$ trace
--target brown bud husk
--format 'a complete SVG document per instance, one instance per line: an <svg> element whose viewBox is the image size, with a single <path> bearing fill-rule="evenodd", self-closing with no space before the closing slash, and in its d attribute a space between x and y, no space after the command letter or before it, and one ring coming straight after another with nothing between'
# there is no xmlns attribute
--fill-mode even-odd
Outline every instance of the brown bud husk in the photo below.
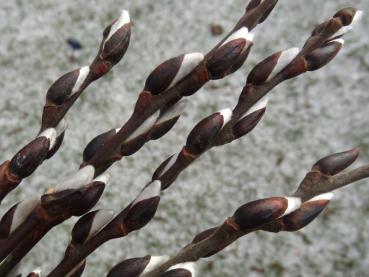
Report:
<svg viewBox="0 0 369 277"><path fill-rule="evenodd" d="M123 156L128 156L132 155L142 148L142 146L146 143L148 139L149 131L146 132L138 136L127 142L125 142L121 145L120 154Z"/></svg>
<svg viewBox="0 0 369 277"><path fill-rule="evenodd" d="M307 66L307 70L309 71L313 71L319 69L329 63L338 53L341 49L342 48L342 44L336 41L332 41L330 42L329 42L323 46L306 55Z"/></svg>
<svg viewBox="0 0 369 277"><path fill-rule="evenodd" d="M112 129L108 131L97 136L88 143L84 150L83 155L83 160L84 162L88 162L94 155L99 148L103 147L108 140L116 134L116 130L114 129Z"/></svg>
<svg viewBox="0 0 369 277"><path fill-rule="evenodd" d="M233 127L233 132L235 136L236 139L241 137L247 134L248 133L253 129L254 129L261 119L265 112L266 108L262 108L246 116L236 123Z"/></svg>
<svg viewBox="0 0 369 277"><path fill-rule="evenodd" d="M206 65L209 73L212 80L220 79L227 75L230 70L234 64L240 62L239 58L242 53L243 52L247 42L245 39L239 38L241 39L236 39L229 42L219 47L208 60Z"/></svg>
<svg viewBox="0 0 369 277"><path fill-rule="evenodd" d="M352 164L357 158L360 152L360 148L355 148L344 152L336 153L325 157L321 159L314 164L312 168L313 170L317 170L324 174L329 175L334 175L340 172Z"/></svg>
<svg viewBox="0 0 369 277"><path fill-rule="evenodd" d="M356 9L355 9L351 7L346 7L348 8L344 8L336 12L336 14L332 17L337 18L339 18L344 26L350 25L351 24L354 17L356 13Z"/></svg>
<svg viewBox="0 0 369 277"><path fill-rule="evenodd" d="M160 277L192 277L192 273L188 270L183 268L178 268L170 270L169 270L160 275Z"/></svg>
<svg viewBox="0 0 369 277"><path fill-rule="evenodd" d="M89 184L78 189L68 189L53 193L43 195L41 198L41 204L45 211L46 210L49 216L57 218L67 218L71 216L80 216L85 213L89 211L97 202L101 196L104 190L105 186L103 182L96 181Z"/></svg>
<svg viewBox="0 0 369 277"><path fill-rule="evenodd" d="M129 210L123 220L123 224L127 232L131 232L135 230L141 229L143 227L152 219L155 214L159 204L160 200L160 196L156 196L151 198L145 199L137 203L130 207Z"/></svg>
<svg viewBox="0 0 369 277"><path fill-rule="evenodd" d="M24 147L14 156L10 162L9 168L11 173L22 178L27 177L33 173L39 165L43 162L47 155L49 150L50 142L48 138L42 136L38 137Z"/></svg>
<svg viewBox="0 0 369 277"><path fill-rule="evenodd" d="M103 48L101 52L100 57L102 60L107 61L113 66L119 62L123 57L127 50L130 42L131 30L131 23L127 23L120 28L110 37L108 41L104 41L109 32L104 31L103 35L104 37ZM110 25L109 30L110 32Z"/></svg>
<svg viewBox="0 0 369 277"><path fill-rule="evenodd" d="M319 200L315 201L309 201L304 203L299 209L292 213L284 217L283 218L284 231L289 231L291 232L299 230L310 224L313 220L319 216L319 215L326 207L330 202L329 200Z"/></svg>
<svg viewBox="0 0 369 277"><path fill-rule="evenodd" d="M77 80L80 73L80 68L75 70L67 73L62 76L54 82L48 90L46 96L47 101L55 105L62 105L69 97L72 93L72 90Z"/></svg>
<svg viewBox="0 0 369 277"><path fill-rule="evenodd" d="M287 209L288 203L287 199L280 197L271 197L250 202L242 206L237 209L233 216L234 221L238 225L241 230L245 230L257 228L267 223L272 220L277 218L281 216L285 211Z"/></svg>
<svg viewBox="0 0 369 277"><path fill-rule="evenodd" d="M197 235L195 237L192 242L194 244L195 244L211 236L218 228L219 227L215 227L208 229L204 231L203 231Z"/></svg>
<svg viewBox="0 0 369 277"><path fill-rule="evenodd" d="M150 139L152 140L156 140L160 138L170 131L174 126L177 122L180 117L181 116L178 116L171 119L154 126L150 131Z"/></svg>
<svg viewBox="0 0 369 277"><path fill-rule="evenodd" d="M164 62L154 69L151 73L146 80L145 86L144 90L149 91L155 95L159 94L168 88L171 83L177 74L180 68L183 61L185 55L183 53L182 55L172 58Z"/></svg>
<svg viewBox="0 0 369 277"><path fill-rule="evenodd" d="M149 256L144 256L146 257L128 259L114 266L110 271L107 276L108 277L137 277L141 275L141 274L145 269L150 261L151 257Z"/></svg>
<svg viewBox="0 0 369 277"><path fill-rule="evenodd" d="M272 72L276 65L281 54L281 52L278 52L268 57L259 63L252 69L247 78L247 84L261 85L262 84L266 81Z"/></svg>
<svg viewBox="0 0 369 277"><path fill-rule="evenodd" d="M72 230L72 243L77 244L81 244L85 242L87 240L89 232L90 232L94 218L98 210L97 211L93 211L88 213L84 215L77 221Z"/></svg>
<svg viewBox="0 0 369 277"><path fill-rule="evenodd" d="M253 9L257 7L261 2L261 0L251 0L247 6L246 8L246 12L248 12Z"/></svg>
<svg viewBox="0 0 369 277"><path fill-rule="evenodd" d="M204 84L210 80L210 77L206 67L202 62L201 64L196 67L192 72L191 74L186 77L186 80L185 85L181 85L179 89L180 95L183 96L188 96L192 95L198 91Z"/></svg>
<svg viewBox="0 0 369 277"><path fill-rule="evenodd" d="M205 151L210 144L221 129L223 125L224 121L223 116L218 112L207 117L199 122L192 130L187 138L186 147L193 155L198 155Z"/></svg>
<svg viewBox="0 0 369 277"><path fill-rule="evenodd" d="M9 237L12 223L13 221L13 217L19 203L13 205L4 215L1 219L0 224L0 239L5 239Z"/></svg>

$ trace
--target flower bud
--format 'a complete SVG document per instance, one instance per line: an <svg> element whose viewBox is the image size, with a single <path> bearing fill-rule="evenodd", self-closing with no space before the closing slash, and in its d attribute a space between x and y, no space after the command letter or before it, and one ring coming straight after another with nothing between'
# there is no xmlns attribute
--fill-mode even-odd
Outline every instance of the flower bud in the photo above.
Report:
<svg viewBox="0 0 369 277"><path fill-rule="evenodd" d="M16 230L28 217L34 209L39 203L39 198L29 198L18 203L13 206L5 213L0 222L0 239L4 239L10 236L10 234Z"/></svg>
<svg viewBox="0 0 369 277"><path fill-rule="evenodd" d="M101 230L114 218L115 214L114 210L97 210L88 213L81 217L74 226L72 232L72 242L75 243L81 244L85 242Z"/></svg>
<svg viewBox="0 0 369 277"><path fill-rule="evenodd" d="M130 205L128 212L124 218L123 222L125 229L129 232L140 229L148 223L152 219L156 212L160 199L161 183L159 180L155 180L147 185L142 191L139 195Z"/></svg>
<svg viewBox="0 0 369 277"><path fill-rule="evenodd" d="M61 105L65 103L67 99L68 99L74 94L83 90L86 85L87 76L90 74L90 69L87 65L83 67L78 69L70 72L62 76L52 84L47 93L46 97L47 101L55 105Z"/></svg>
<svg viewBox="0 0 369 277"><path fill-rule="evenodd" d="M294 197L271 197L250 202L242 206L237 209L233 216L235 222L239 227L241 231L258 228L267 223L278 218L288 214L294 211L300 207L301 203L301 199Z"/></svg>
<svg viewBox="0 0 369 277"><path fill-rule="evenodd" d="M88 162L95 154L99 148L103 147L108 140L114 136L117 132L117 130L116 129L112 129L108 131L101 134L97 136L88 143L83 152L83 160L84 162Z"/></svg>
<svg viewBox="0 0 369 277"><path fill-rule="evenodd" d="M107 276L108 277L119 277L123 276L128 277L135 277L140 276L148 265L152 257L148 256L144 256L146 257L138 258L133 258L125 260L114 266L110 271Z"/></svg>
<svg viewBox="0 0 369 277"><path fill-rule="evenodd" d="M239 138L245 135L253 129L258 123L261 119L266 110L266 106L268 102L268 96L264 96L255 103L245 114L241 116L241 118L233 127L233 132L235 136L235 138Z"/></svg>
<svg viewBox="0 0 369 277"><path fill-rule="evenodd" d="M178 156L182 153L180 152L173 155L164 161L157 169L154 173L153 176L153 180L158 179L168 171L176 162L178 158Z"/></svg>
<svg viewBox="0 0 369 277"><path fill-rule="evenodd" d="M54 128L48 128L35 139L25 146L14 156L10 162L9 168L12 174L14 174L19 177L23 178L27 177L33 173L36 169L45 159L48 153L50 148L54 146L56 138L56 132Z"/></svg>
<svg viewBox="0 0 369 277"><path fill-rule="evenodd" d="M207 149L210 145L213 140L219 132L228 122L232 116L232 111L229 109L224 109L207 117L199 122L192 130L187 138L186 147L191 153L195 155L199 155Z"/></svg>
<svg viewBox="0 0 369 277"><path fill-rule="evenodd" d="M261 0L251 0L247 6L246 8L246 12L248 12L257 7L261 2Z"/></svg>
<svg viewBox="0 0 369 277"><path fill-rule="evenodd" d="M193 262L185 262L187 263L183 263L175 265L171 267L165 272L160 276L163 277L195 277L195 263Z"/></svg>
<svg viewBox="0 0 369 277"><path fill-rule="evenodd" d="M360 152L360 148L356 148L343 152L337 153L327 156L323 158L318 161L313 165L312 170L317 170L324 174L329 175L334 175L340 172L352 164L357 158Z"/></svg>
<svg viewBox="0 0 369 277"><path fill-rule="evenodd" d="M303 228L313 221L326 207L330 202L333 197L333 193L326 193L317 196L302 204L300 208L287 216L283 217L283 223L285 231L290 231L290 232L299 230Z"/></svg>
<svg viewBox="0 0 369 277"><path fill-rule="evenodd" d="M44 194L41 198L41 205L45 211L46 210L49 217L54 217L56 221L58 219L63 219L70 216L80 216L85 213L89 211L97 202L100 198L103 192L105 187L105 183L99 180L90 183L79 188L75 189L66 189L61 191L57 191L52 193Z"/></svg>
<svg viewBox="0 0 369 277"><path fill-rule="evenodd" d="M354 8L344 8L337 12L334 16L334 18L339 18L343 26L328 39L331 39L338 38L342 36L347 32L351 30L361 19L363 15L363 12L359 10L355 10Z"/></svg>
<svg viewBox="0 0 369 277"><path fill-rule="evenodd" d="M307 66L307 70L309 71L313 71L319 69L329 63L337 54L341 49L343 44L344 44L344 40L342 39L338 39L330 41L328 43L306 55Z"/></svg>
<svg viewBox="0 0 369 277"><path fill-rule="evenodd" d="M158 139L167 133L175 124L179 118L183 113L186 107L187 103L187 99L183 99L161 112L161 113L153 128L151 129L150 134L150 139L154 139L152 140Z"/></svg>
<svg viewBox="0 0 369 277"><path fill-rule="evenodd" d="M130 26L131 28L129 12L122 9L120 17L116 20L104 30L103 37L104 37L101 48L100 58L105 61L108 61L112 66L116 64L121 60L125 53L129 45L131 32Z"/></svg>
<svg viewBox="0 0 369 277"><path fill-rule="evenodd" d="M148 77L146 81L144 90L149 91L153 94L156 95L174 86L188 75L203 61L204 57L202 53L190 53L188 54L184 54L168 60L159 65Z"/></svg>
<svg viewBox="0 0 369 277"><path fill-rule="evenodd" d="M89 165L85 166L80 169L74 174L73 175L68 177L65 181L57 185L55 189L52 189L52 192L65 190L68 189L77 189L91 182L94 176L95 172L95 170L93 166Z"/></svg>
<svg viewBox="0 0 369 277"><path fill-rule="evenodd" d="M252 45L253 38L253 34L248 32L248 30L245 26L236 31L216 49L208 59L206 63L207 68L212 80L220 79L233 72L239 68L244 62L247 56L249 49Z"/></svg>

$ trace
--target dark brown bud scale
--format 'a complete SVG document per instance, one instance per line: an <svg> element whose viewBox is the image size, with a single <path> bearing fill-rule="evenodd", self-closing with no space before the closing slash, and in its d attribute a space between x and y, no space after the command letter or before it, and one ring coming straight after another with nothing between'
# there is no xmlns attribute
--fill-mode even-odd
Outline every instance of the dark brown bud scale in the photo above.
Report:
<svg viewBox="0 0 369 277"><path fill-rule="evenodd" d="M247 6L246 8L246 12L248 12L253 9L257 7L261 2L261 0L251 0Z"/></svg>
<svg viewBox="0 0 369 277"><path fill-rule="evenodd" d="M40 274L35 272L32 272L28 274L27 277L40 277Z"/></svg>
<svg viewBox="0 0 369 277"><path fill-rule="evenodd" d="M332 17L336 18L340 18L341 21L344 26L350 25L351 24L354 17L356 13L356 9L355 9L351 7L346 7L348 8L344 8L336 12L336 14Z"/></svg>
<svg viewBox="0 0 369 277"><path fill-rule="evenodd" d="M23 178L27 177L33 173L39 165L43 162L47 155L49 150L50 142L48 138L42 136L38 137L24 147L11 159L9 167L11 173Z"/></svg>
<svg viewBox="0 0 369 277"><path fill-rule="evenodd" d="M171 119L154 126L150 131L150 139L152 140L156 140L160 138L170 131L174 126L178 120L180 116L178 116Z"/></svg>
<svg viewBox="0 0 369 277"><path fill-rule="evenodd" d="M262 84L266 81L272 72L276 65L281 54L281 52L278 52L268 57L259 63L252 69L247 78L247 84L261 85Z"/></svg>
<svg viewBox="0 0 369 277"><path fill-rule="evenodd" d="M87 240L89 232L90 232L94 218L98 210L97 211L93 211L88 213L84 215L77 221L72 230L72 243L77 244L81 244L85 242Z"/></svg>
<svg viewBox="0 0 369 277"><path fill-rule="evenodd" d="M257 228L267 223L272 220L277 218L281 216L285 211L287 209L288 203L287 199L282 197L272 197L258 200L250 202L242 206L237 209L233 216L235 222L241 230L245 230Z"/></svg>
<svg viewBox="0 0 369 277"><path fill-rule="evenodd" d="M11 226L13 221L13 217L19 203L18 203L14 205L2 216L0 223L0 240L3 239L7 239L10 234Z"/></svg>
<svg viewBox="0 0 369 277"><path fill-rule="evenodd" d="M149 198L141 201L131 206L128 212L124 218L123 222L125 229L129 232L140 229L148 223L152 218L155 215L160 199L159 195L151 198Z"/></svg>
<svg viewBox="0 0 369 277"><path fill-rule="evenodd" d="M233 126L233 132L236 139L241 137L245 135L251 131L253 129L254 129L261 119L265 112L266 108L262 108L262 109L256 111L250 114L243 118Z"/></svg>
<svg viewBox="0 0 369 277"><path fill-rule="evenodd" d="M297 57L286 66L281 72L283 75L283 79L285 80L293 78L307 71L308 67L307 62L304 57L300 56L301 57Z"/></svg>
<svg viewBox="0 0 369 277"><path fill-rule="evenodd" d="M250 52L251 48L253 44L253 42L248 41L247 44L249 45L245 46L246 49L242 52L241 53L230 68L227 72L226 76L227 75L229 75L235 72L239 69L241 68L241 67L245 62Z"/></svg>
<svg viewBox="0 0 369 277"><path fill-rule="evenodd" d="M314 164L312 168L313 170L317 170L324 174L329 175L334 175L340 172L352 164L357 158L360 152L360 148L355 148L350 150L333 154L325 157L321 159Z"/></svg>
<svg viewBox="0 0 369 277"><path fill-rule="evenodd" d="M199 242L211 236L218 228L219 227L215 227L208 229L204 231L203 231L197 235L195 237L192 242L194 244Z"/></svg>
<svg viewBox="0 0 369 277"><path fill-rule="evenodd" d="M314 201L309 201L304 203L299 209L292 213L284 217L283 216L284 230L287 231L295 231L299 230L303 228L313 221L326 207L330 201L328 200L318 200Z"/></svg>
<svg viewBox="0 0 369 277"><path fill-rule="evenodd" d="M47 212L49 216L54 218L59 219L67 218L71 216L79 216L89 211L97 202L101 196L105 188L105 184L101 182L94 182L78 189L68 189L53 193L46 194L41 197L41 205Z"/></svg>
<svg viewBox="0 0 369 277"><path fill-rule="evenodd" d="M139 277L141 274L145 269L150 261L151 257L149 256L144 256L146 257L138 258L134 258L125 260L118 264L113 267L108 274L107 277Z"/></svg>
<svg viewBox="0 0 369 277"><path fill-rule="evenodd" d="M71 94L74 86L77 80L79 75L80 69L75 70L67 73L62 76L54 82L48 90L46 96L47 101L48 101L56 105L62 105L65 101Z"/></svg>
<svg viewBox="0 0 369 277"><path fill-rule="evenodd" d="M121 145L120 154L120 155L124 156L128 156L132 155L142 148L142 146L148 141L149 131L151 130L149 130L143 134L136 137L129 141L125 142Z"/></svg>
<svg viewBox="0 0 369 277"><path fill-rule="evenodd" d="M313 71L319 69L329 63L337 54L341 49L342 48L342 44L338 42L334 41L332 41L321 47L306 55L307 66L307 70L309 71Z"/></svg>
<svg viewBox="0 0 369 277"><path fill-rule="evenodd" d="M183 54L176 57L170 59L164 62L154 69L150 74L146 80L145 85L145 90L150 92L155 95L159 94L169 87L169 86L174 79L178 72L180 68L183 61L185 55Z"/></svg>
<svg viewBox="0 0 369 277"><path fill-rule="evenodd" d="M235 39L219 47L208 60L206 64L210 77L213 80L220 79L227 75L227 73L232 66L237 62L240 55L243 51L246 44L246 40L241 38Z"/></svg>
<svg viewBox="0 0 369 277"><path fill-rule="evenodd" d="M126 23L128 24L123 25L120 29L115 32L109 40L104 43L104 47L102 52L100 56L102 60L105 60L110 62L112 66L113 66L119 62L123 57L127 50L130 42L131 28L130 29L131 23Z"/></svg>
<svg viewBox="0 0 369 277"><path fill-rule="evenodd" d="M205 151L215 137L221 129L224 123L223 116L218 112L207 117L199 122L192 130L189 135L187 139L186 145L187 149L193 154L198 155Z"/></svg>
<svg viewBox="0 0 369 277"><path fill-rule="evenodd" d="M206 67L202 62L201 64L196 67L192 72L191 74L186 77L186 80L185 85L180 86L179 90L181 96L190 96L197 92L204 84L210 80L209 72L208 71Z"/></svg>
<svg viewBox="0 0 369 277"><path fill-rule="evenodd" d="M188 270L183 268L178 268L170 270L169 270L160 275L160 277L192 277L192 273Z"/></svg>
<svg viewBox="0 0 369 277"><path fill-rule="evenodd" d="M84 162L88 162L94 155L99 148L104 146L107 141L116 134L116 130L114 129L112 129L108 131L97 136L88 143L84 150L83 155L83 160Z"/></svg>

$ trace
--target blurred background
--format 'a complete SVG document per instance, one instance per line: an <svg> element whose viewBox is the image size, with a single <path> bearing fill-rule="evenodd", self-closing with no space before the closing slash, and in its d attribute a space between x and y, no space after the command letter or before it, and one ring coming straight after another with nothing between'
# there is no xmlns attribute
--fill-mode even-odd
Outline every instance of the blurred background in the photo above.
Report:
<svg viewBox="0 0 369 277"><path fill-rule="evenodd" d="M47 0L32 1L18 0L14 1L0 1L0 127L1 131L0 148L1 161L8 159L38 133L45 93L54 80L66 72L91 62L97 51L104 27L119 15L119 9L129 9L133 23L131 44L123 60L106 76L89 87L67 115L68 127L63 146L55 157L43 165L6 199L0 210L1 215L15 202L31 195L39 195L77 169L85 146L94 136L114 127L119 127L128 117L147 76L156 65L169 58L188 52L207 52L234 26L246 7L247 0L156 0L55 1ZM122 239L109 242L89 257L84 276L103 276L115 264L124 259L147 255L172 255L191 240L199 231L219 224L240 205L257 198L291 194L315 161L328 154L360 146L362 151L359 163L369 162L369 130L368 126L369 84L368 17L364 16L360 24L345 36L344 48L332 63L322 69L283 83L272 92L264 119L250 135L225 147L211 150L183 173L172 187L164 193L160 207L154 220L142 230ZM369 263L369 223L367 219L369 210L369 180L354 184L335 193L335 198L325 212L309 226L299 232L274 234L259 232L251 234L238 241L216 256L199 262L199 276L366 276ZM111 169L112 179L97 207L120 210L134 198L159 164L182 147L191 128L202 118L222 108L234 106L250 69L259 61L274 52L296 46L300 48L316 24L332 16L338 9L351 5L361 9L368 8L367 0L350 1L336 0L281 0L267 20L255 29L254 46L247 62L238 72L222 80L210 82L190 99L188 109L172 131L159 141L150 142L134 156L125 158ZM72 219L51 231L26 258L22 265L23 272L28 272L39 265L46 274L61 259L70 237L70 231L76 219ZM66 42L69 37L79 41L83 48L74 53Z"/></svg>

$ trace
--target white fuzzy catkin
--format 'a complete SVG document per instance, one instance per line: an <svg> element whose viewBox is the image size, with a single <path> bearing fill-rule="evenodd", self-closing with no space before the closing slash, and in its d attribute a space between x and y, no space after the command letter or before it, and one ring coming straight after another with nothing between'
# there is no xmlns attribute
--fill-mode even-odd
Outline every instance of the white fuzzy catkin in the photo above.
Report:
<svg viewBox="0 0 369 277"><path fill-rule="evenodd" d="M14 212L10 229L10 233L11 233L21 225L26 219L37 205L39 203L39 199L37 198L30 198L19 202L19 203L16 207Z"/></svg>
<svg viewBox="0 0 369 277"><path fill-rule="evenodd" d="M285 216L295 211L300 208L302 201L301 203L301 198L295 197L285 197L286 201L287 199L288 204L287 208L283 214L283 215L279 216L281 217Z"/></svg>
<svg viewBox="0 0 369 277"><path fill-rule="evenodd" d="M59 191L67 189L78 189L78 188L91 182L93 178L95 171L94 167L92 165L88 165L80 169L73 175L69 177L63 182L59 184L56 188L57 191Z"/></svg>
<svg viewBox="0 0 369 277"><path fill-rule="evenodd" d="M169 256L164 255L162 256L152 256L151 255L150 260L145 269L142 273L142 275L151 271L167 260L168 260Z"/></svg>
<svg viewBox="0 0 369 277"><path fill-rule="evenodd" d="M80 91L81 87L85 81L90 71L90 70L89 66L85 66L81 68L80 67L78 77L72 89L71 94L72 95L79 91Z"/></svg>
<svg viewBox="0 0 369 277"><path fill-rule="evenodd" d="M172 87L177 83L180 81L190 73L191 73L196 66L202 62L204 58L203 54L198 52L194 52L194 53L185 54L180 67L176 75L170 84L167 89L171 88Z"/></svg>
<svg viewBox="0 0 369 277"><path fill-rule="evenodd" d="M290 64L293 59L299 54L300 50L299 48L295 47L282 51L277 62L277 63L270 74L267 79L267 81L271 80L273 78L289 64Z"/></svg>

